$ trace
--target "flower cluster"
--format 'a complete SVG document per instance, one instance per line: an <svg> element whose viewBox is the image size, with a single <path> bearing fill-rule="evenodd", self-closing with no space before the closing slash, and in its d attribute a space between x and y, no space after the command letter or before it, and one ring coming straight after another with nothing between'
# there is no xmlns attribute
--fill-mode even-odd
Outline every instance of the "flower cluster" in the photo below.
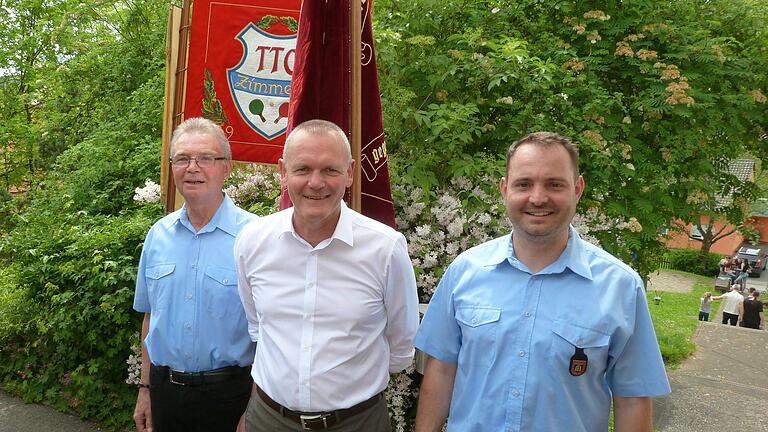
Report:
<svg viewBox="0 0 768 432"><path fill-rule="evenodd" d="M460 253L468 248L509 232L510 227L505 216L504 207L496 192L497 179L484 176L475 182L463 177L453 179L450 184L431 193L427 193L420 188L410 184L403 184L395 187L395 192L400 197L396 201L398 228L408 239L410 255L413 263L422 300L426 302L434 292L438 281L448 264Z"/></svg>
<svg viewBox="0 0 768 432"><path fill-rule="evenodd" d="M761 103L766 103L767 100L768 102L768 98L764 95L760 89L756 89L749 92L749 95L753 97L756 102Z"/></svg>
<svg viewBox="0 0 768 432"><path fill-rule="evenodd" d="M603 39L602 38L600 34L599 34L597 30L594 30L586 35L585 38L593 44Z"/></svg>
<svg viewBox="0 0 768 432"><path fill-rule="evenodd" d="M686 199L686 203L696 205L694 204L699 204L706 203L709 199L709 195L705 192L701 190L694 190L688 194Z"/></svg>
<svg viewBox="0 0 768 432"><path fill-rule="evenodd" d="M658 57L658 53L655 51L643 49L641 49L636 52L637 57L641 59L646 61L655 59Z"/></svg>
<svg viewBox="0 0 768 432"><path fill-rule="evenodd" d="M134 193L133 200L139 203L145 203L149 204L156 203L160 201L160 185L150 180L146 180L144 188L135 187Z"/></svg>
<svg viewBox="0 0 768 432"><path fill-rule="evenodd" d="M600 150L604 150L606 148L607 144L606 140L602 136L599 131L590 130L582 131L582 136L587 140L595 143Z"/></svg>
<svg viewBox="0 0 768 432"><path fill-rule="evenodd" d="M724 63L726 59L723 52L722 48L718 45L714 45L713 44L712 49L717 58L719 63L722 64Z"/></svg>
<svg viewBox="0 0 768 432"><path fill-rule="evenodd" d="M694 99L690 96L686 94L686 90L691 89L688 83L686 77L681 77L679 82L673 82L668 85L666 90L672 94L666 99L666 104L673 105L684 104L689 106L694 104Z"/></svg>
<svg viewBox="0 0 768 432"><path fill-rule="evenodd" d="M563 70L571 70L577 73L583 70L585 66L585 64L576 58L571 58L562 65Z"/></svg>
<svg viewBox="0 0 768 432"><path fill-rule="evenodd" d="M616 43L616 49L613 56L620 56L633 57L635 53L634 52L628 42L621 41Z"/></svg>
<svg viewBox="0 0 768 432"><path fill-rule="evenodd" d="M249 164L242 166L238 166L236 170L226 183L225 192L241 207L261 215L270 213L277 209L277 202L281 191L279 174L275 165Z"/></svg>
<svg viewBox="0 0 768 432"><path fill-rule="evenodd" d="M136 385L140 383L141 377L142 358L141 357L141 342L138 332L135 336L136 344L131 347L131 353L126 361L128 365L128 377L125 382L132 385Z"/></svg>
<svg viewBox="0 0 768 432"><path fill-rule="evenodd" d="M583 14L584 19L591 19L595 20L606 21L610 19L610 15L606 15L603 11L599 10L591 10Z"/></svg>

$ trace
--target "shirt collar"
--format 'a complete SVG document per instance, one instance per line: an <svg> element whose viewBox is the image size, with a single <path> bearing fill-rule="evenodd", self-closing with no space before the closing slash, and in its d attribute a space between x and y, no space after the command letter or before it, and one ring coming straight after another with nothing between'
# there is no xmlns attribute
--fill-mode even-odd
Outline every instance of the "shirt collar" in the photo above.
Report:
<svg viewBox="0 0 768 432"><path fill-rule="evenodd" d="M330 238L321 242L317 247L323 247L335 239L337 239L353 247L353 222L354 216L353 211L348 208L343 200L340 202L340 216L333 234ZM279 236L289 233L298 239L302 239L295 231L292 221L295 208L291 207L283 211L286 213L279 231Z"/></svg>
<svg viewBox="0 0 768 432"><path fill-rule="evenodd" d="M186 202L179 211L174 213L175 217L169 222L174 223L179 223L191 231L200 234L213 231L218 228L234 237L238 232L237 212L235 210L236 206L229 196L225 192L224 198L211 219L205 226L198 231L195 230L188 218L187 207Z"/></svg>
<svg viewBox="0 0 768 432"><path fill-rule="evenodd" d="M579 275L587 279L592 280L592 275L588 260L588 257L583 242L574 227L570 224L569 229L569 238L565 249L558 259L543 269L539 274L555 274L564 272L567 267L574 273ZM512 234L508 234L500 241L495 249L490 252L488 265L496 265L506 261L511 265L517 268L521 268L524 266L516 257L512 240Z"/></svg>

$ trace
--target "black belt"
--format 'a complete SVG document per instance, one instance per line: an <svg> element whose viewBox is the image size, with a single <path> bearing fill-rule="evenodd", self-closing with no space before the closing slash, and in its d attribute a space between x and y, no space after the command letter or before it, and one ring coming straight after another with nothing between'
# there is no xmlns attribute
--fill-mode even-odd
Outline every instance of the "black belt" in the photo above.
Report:
<svg viewBox="0 0 768 432"><path fill-rule="evenodd" d="M197 372L186 372L174 370L166 366L150 365L156 371L161 379L167 377L171 383L183 386L194 386L206 384L212 384L227 381L237 377L250 374L251 367L231 366L207 371Z"/></svg>
<svg viewBox="0 0 768 432"><path fill-rule="evenodd" d="M362 402L349 408L326 412L304 412L294 411L284 407L269 397L260 387L256 386L257 393L267 406L279 413L284 417L300 424L303 430L321 430L329 428L350 417L360 413L376 404L383 398L384 393L380 392L369 399Z"/></svg>

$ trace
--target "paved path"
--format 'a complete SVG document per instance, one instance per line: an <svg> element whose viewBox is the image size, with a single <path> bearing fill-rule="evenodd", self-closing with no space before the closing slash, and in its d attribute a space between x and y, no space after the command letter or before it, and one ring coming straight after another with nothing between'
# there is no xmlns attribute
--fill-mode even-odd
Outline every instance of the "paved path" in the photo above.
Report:
<svg viewBox="0 0 768 432"><path fill-rule="evenodd" d="M0 390L0 432L94 432L102 430L90 423L84 422L74 416L58 412L49 407L36 404L28 404Z"/></svg>
<svg viewBox="0 0 768 432"><path fill-rule="evenodd" d="M694 336L693 340L697 347L695 354L684 362L678 369L669 372L672 395L654 400L655 429L660 432L717 432L728 431L751 432L768 432L768 421L765 416L768 411L768 363L766 359L768 352L768 331L748 329L723 325L718 322L701 323Z"/></svg>

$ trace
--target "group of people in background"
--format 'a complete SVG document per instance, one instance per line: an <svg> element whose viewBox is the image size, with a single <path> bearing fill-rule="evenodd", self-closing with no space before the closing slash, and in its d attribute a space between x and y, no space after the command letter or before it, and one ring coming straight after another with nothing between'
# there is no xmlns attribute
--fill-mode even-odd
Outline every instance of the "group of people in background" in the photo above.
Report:
<svg viewBox="0 0 768 432"><path fill-rule="evenodd" d="M447 419L447 431L607 431L612 410L616 432L652 432L652 397L668 394L670 389L639 274L613 256L582 239L570 223L586 184L578 168L578 149L566 138L551 132L531 133L511 145L506 155L506 173L498 185L513 232L462 253L446 271L420 325L415 276L404 235L345 206L344 195L352 183L355 164L345 132L332 123L314 119L291 130L278 163L282 184L294 206L262 218L237 207L221 188L233 169L229 142L219 126L207 119L187 119L175 131L170 144L171 172L185 205L154 224L146 237L138 269L134 309L144 314L142 330L142 369L134 418L138 431L210 431L293 432L311 430L335 432L389 432L391 428L384 391L391 375L411 365L416 347L428 355L414 428L418 432L440 432Z"/></svg>
<svg viewBox="0 0 768 432"><path fill-rule="evenodd" d="M730 279L730 285L738 284L743 292L746 287L746 282L752 269L748 260L746 259L739 259L735 257L726 256L719 263L721 274L726 274Z"/></svg>
<svg viewBox="0 0 768 432"><path fill-rule="evenodd" d="M761 293L752 287L748 288L746 299L740 289L736 285L732 285L730 290L722 295L713 297L710 292L705 292L703 296L700 300L699 317L699 321L709 321L709 317L713 301L723 300L723 311L722 324L738 325L742 327L757 329L764 329L763 303L759 299Z"/></svg>

